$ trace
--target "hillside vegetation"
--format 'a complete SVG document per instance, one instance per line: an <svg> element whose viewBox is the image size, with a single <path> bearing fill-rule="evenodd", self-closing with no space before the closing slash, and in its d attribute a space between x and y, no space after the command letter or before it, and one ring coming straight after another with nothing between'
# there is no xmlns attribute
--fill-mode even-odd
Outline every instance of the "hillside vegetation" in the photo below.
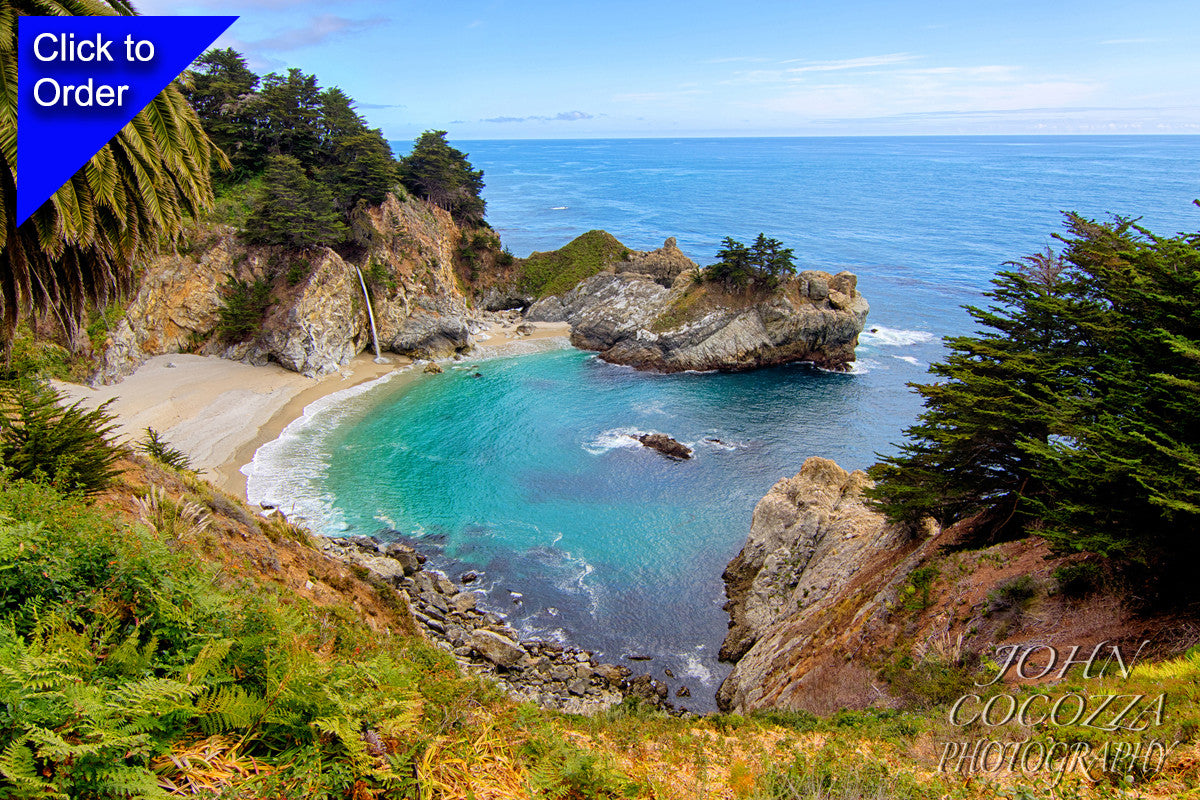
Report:
<svg viewBox="0 0 1200 800"><path fill-rule="evenodd" d="M517 262L519 288L535 299L566 292L585 279L618 262L625 261L631 250L606 231L593 230L581 235L558 250L547 252L536 252Z"/></svg>
<svg viewBox="0 0 1200 800"><path fill-rule="evenodd" d="M393 591L310 549L304 532L278 519L265 521L188 473L127 456L118 483L91 505L36 482L7 481L0 494L0 686L0 798L182 796L352 798L583 797L605 798L998 797L1002 785L936 772L940 742L963 733L946 725L944 705L925 712L844 712L823 719L804 714L678 719L628 703L597 719L572 718L509 702L491 685L460 675L449 655L415 635ZM1174 734L1194 735L1200 719L1192 694L1200 673L1200 658L1190 656L1141 669L1119 691L1169 692ZM1193 744L1164 773L1131 773L1134 788L1156 797L1196 789ZM1125 774L1097 775L1098 785L1076 774L1063 784L1078 796L1104 796ZM1048 797L1051 775L1030 781L1025 797ZM1071 733L1100 738L1081 727Z"/></svg>

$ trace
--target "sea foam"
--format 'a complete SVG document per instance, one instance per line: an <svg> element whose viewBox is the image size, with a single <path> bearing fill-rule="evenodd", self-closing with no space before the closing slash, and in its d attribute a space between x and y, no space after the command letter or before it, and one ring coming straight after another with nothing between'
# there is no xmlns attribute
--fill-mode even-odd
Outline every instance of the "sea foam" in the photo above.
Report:
<svg viewBox="0 0 1200 800"><path fill-rule="evenodd" d="M261 446L255 453L252 461L239 469L247 479L247 498L251 503L280 509L288 518L308 525L318 532L335 534L347 530L348 524L336 507L332 496L321 487L328 466L326 459L314 453L312 448L305 445L306 440L338 426L355 410L347 405L348 401L411 371L411 367L405 367L373 380L321 397L305 407L301 416L291 422L276 439Z"/></svg>
<svg viewBox="0 0 1200 800"><path fill-rule="evenodd" d="M893 329L878 325L873 325L861 333L859 337L859 344L865 346L908 346L930 342L935 338L933 334L925 331L913 330Z"/></svg>

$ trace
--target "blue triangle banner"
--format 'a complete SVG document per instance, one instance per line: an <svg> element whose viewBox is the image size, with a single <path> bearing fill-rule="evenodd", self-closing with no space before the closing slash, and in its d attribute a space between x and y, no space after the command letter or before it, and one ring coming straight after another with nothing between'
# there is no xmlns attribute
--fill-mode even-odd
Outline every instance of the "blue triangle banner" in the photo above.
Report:
<svg viewBox="0 0 1200 800"><path fill-rule="evenodd" d="M18 23L18 156L17 225L24 222L236 20L237 16L22 16Z"/></svg>

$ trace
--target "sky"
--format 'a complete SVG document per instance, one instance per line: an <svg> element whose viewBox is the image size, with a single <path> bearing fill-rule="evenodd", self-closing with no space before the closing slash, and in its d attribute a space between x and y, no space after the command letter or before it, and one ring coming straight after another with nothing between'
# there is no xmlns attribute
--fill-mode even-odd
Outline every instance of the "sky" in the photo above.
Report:
<svg viewBox="0 0 1200 800"><path fill-rule="evenodd" d="M259 74L295 67L317 75L323 86L339 86L358 102L359 111L390 140L410 139L426 129L448 129L452 139L593 138L613 137L1033 134L1200 134L1200 0L1006 0L999 2L890 0L766 1L659 0L588 2L529 0L325 0L134 0L142 14L241 14L218 44L240 50Z"/></svg>

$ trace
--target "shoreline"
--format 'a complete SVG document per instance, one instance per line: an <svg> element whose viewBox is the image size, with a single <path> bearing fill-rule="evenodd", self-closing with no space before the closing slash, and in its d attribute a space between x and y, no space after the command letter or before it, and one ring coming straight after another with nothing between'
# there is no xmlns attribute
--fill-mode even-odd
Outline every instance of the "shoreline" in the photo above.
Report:
<svg viewBox="0 0 1200 800"><path fill-rule="evenodd" d="M316 400L405 369L417 374L411 358L385 353L386 363L376 363L369 351L362 352L337 371L321 378L308 378L275 364L255 366L214 356L169 354L152 357L118 383L94 388L81 384L52 381L67 402L93 409L108 401L115 420L117 441L131 444L144 438L146 426L154 428L169 445L185 453L202 476L221 489L246 500L246 476L241 470L264 444L274 440ZM490 317L485 336L476 340L476 353L488 358L492 351L526 342L567 337L570 328L564 323L524 323L518 315L501 313ZM533 324L533 332L518 335L517 325Z"/></svg>

